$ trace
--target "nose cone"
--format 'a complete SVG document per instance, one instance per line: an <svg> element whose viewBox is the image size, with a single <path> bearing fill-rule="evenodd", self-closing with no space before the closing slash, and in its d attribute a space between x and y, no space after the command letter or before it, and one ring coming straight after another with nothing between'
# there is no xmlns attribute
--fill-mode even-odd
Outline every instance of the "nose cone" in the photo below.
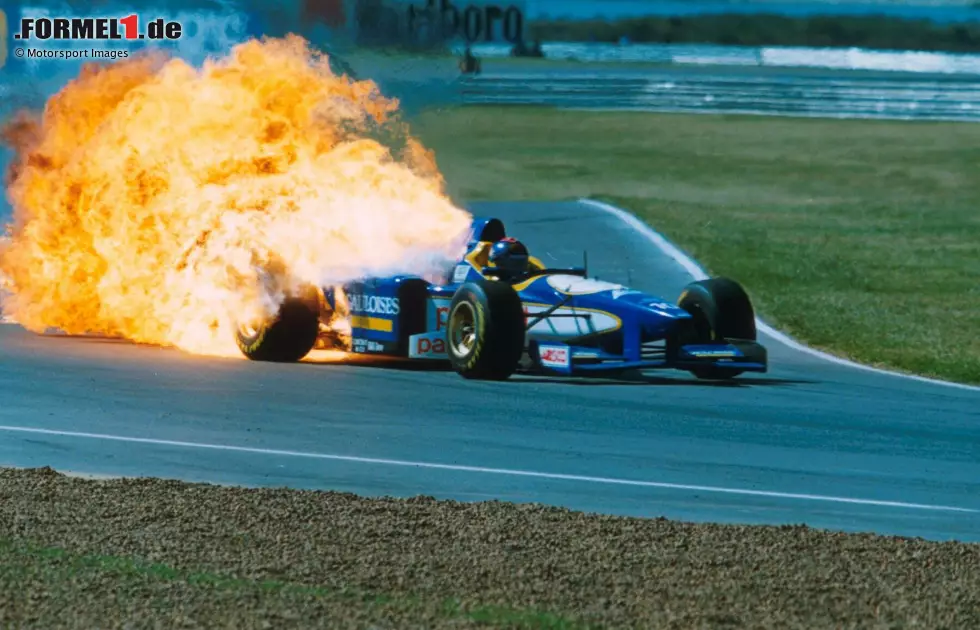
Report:
<svg viewBox="0 0 980 630"><path fill-rule="evenodd" d="M691 316L685 310L662 298L639 292L632 292L616 295L616 292L612 292L610 296L614 301L622 307L626 307L636 309L645 313L655 314L661 317L676 318L686 318Z"/></svg>

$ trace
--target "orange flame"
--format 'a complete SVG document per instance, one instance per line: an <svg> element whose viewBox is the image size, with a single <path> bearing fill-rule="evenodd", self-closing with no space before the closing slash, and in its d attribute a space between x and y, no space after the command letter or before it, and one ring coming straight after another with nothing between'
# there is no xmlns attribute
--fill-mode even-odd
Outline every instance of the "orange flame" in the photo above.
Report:
<svg viewBox="0 0 980 630"><path fill-rule="evenodd" d="M3 303L4 313L31 330L60 329L70 334L99 333L206 354L235 356L234 321L273 315L286 290L301 283L337 284L367 276L407 273L435 279L463 252L471 216L447 199L432 154L411 138L397 116L397 101L383 97L374 83L334 75L325 56L312 52L305 41L293 35L281 40L249 41L233 49L229 56L196 69L179 60L150 55L106 66L88 66L48 102L42 116L22 115L5 126L2 139L17 151L7 182L15 222L7 228L9 241L0 246L0 277L7 276L10 294Z"/></svg>

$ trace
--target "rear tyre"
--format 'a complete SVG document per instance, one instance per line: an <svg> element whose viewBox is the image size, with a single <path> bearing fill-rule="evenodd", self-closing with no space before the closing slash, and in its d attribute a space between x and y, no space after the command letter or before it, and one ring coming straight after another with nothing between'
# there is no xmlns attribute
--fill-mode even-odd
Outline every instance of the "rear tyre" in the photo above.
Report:
<svg viewBox="0 0 980 630"><path fill-rule="evenodd" d="M314 347L319 333L319 304L315 289L309 289L299 296L291 297L285 300L274 318L254 325L240 323L236 331L236 339L238 346L244 355L251 360L273 362L297 362L307 355Z"/></svg>
<svg viewBox="0 0 980 630"><path fill-rule="evenodd" d="M754 310L748 295L740 284L728 278L713 278L688 284L678 300L678 305L691 314L694 320L697 339L696 343L724 343L726 339L757 340L757 333ZM743 372L738 370L727 370L710 367L690 371L698 378L709 380L723 380L733 378Z"/></svg>
<svg viewBox="0 0 980 630"><path fill-rule="evenodd" d="M525 319L522 305L519 295L509 284L493 281L466 282L457 290L450 305L446 337L447 354L454 370L465 378L483 380L506 380L516 371L523 354L525 342Z"/></svg>

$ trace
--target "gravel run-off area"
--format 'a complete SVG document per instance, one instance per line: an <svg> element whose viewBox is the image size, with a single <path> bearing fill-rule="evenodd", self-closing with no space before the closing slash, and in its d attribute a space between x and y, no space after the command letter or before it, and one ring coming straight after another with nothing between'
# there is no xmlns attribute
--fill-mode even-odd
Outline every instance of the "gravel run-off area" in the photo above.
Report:
<svg viewBox="0 0 980 630"><path fill-rule="evenodd" d="M699 524L595 515L548 507L491 502L462 503L422 497L369 499L343 493L226 487L149 479L91 480L60 474L50 469L0 469L0 627L229 627L430 628L484 626L510 627L765 628L980 628L980 545L819 531L802 526L769 527Z"/></svg>

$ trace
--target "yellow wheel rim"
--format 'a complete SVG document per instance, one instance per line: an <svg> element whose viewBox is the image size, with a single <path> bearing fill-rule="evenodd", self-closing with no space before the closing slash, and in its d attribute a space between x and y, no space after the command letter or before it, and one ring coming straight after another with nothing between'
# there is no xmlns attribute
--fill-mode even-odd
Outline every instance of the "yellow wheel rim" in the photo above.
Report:
<svg viewBox="0 0 980 630"><path fill-rule="evenodd" d="M471 304L467 302L460 302L454 308L450 316L449 326L450 334L450 344L455 355L464 356L472 351L476 344L475 312Z"/></svg>
<svg viewBox="0 0 980 630"><path fill-rule="evenodd" d="M251 338L255 336L260 329L253 324L249 323L240 323L238 326L239 333L246 338Z"/></svg>

